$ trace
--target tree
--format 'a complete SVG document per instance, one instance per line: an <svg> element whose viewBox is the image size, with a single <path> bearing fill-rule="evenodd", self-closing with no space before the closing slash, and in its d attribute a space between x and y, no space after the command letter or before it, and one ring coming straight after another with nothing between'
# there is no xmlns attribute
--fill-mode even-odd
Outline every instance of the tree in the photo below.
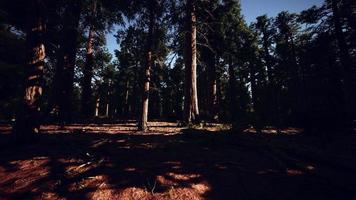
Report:
<svg viewBox="0 0 356 200"><path fill-rule="evenodd" d="M20 140L29 138L40 131L40 119L41 121L40 113L41 97L43 92L42 88L43 80L43 72L45 65L45 44L44 40L46 27L46 8L45 3L41 0L32 0L27 2L27 20L26 43L26 56L25 73L24 94L20 111L17 116L13 131L14 135Z"/></svg>
<svg viewBox="0 0 356 200"><path fill-rule="evenodd" d="M185 42L185 85L185 106L184 104L185 112L185 116L184 118L185 122L189 124L193 122L198 122L199 120L198 96L197 91L197 62L196 33L196 20L195 5L193 0L187 0L186 5L186 19Z"/></svg>
<svg viewBox="0 0 356 200"><path fill-rule="evenodd" d="M285 98L284 103L288 108L284 108L286 112L289 109L289 114L286 113L285 119L286 117L293 121L298 118L302 120L302 114L306 107L303 105L302 86L302 71L301 67L298 63L297 52L296 53L297 46L295 40L299 29L299 25L296 20L297 20L297 15L284 11L279 13L275 19L275 25L278 31L275 36L276 42L276 55L279 62L276 67L279 68L279 75L281 86L286 88L286 92L284 96Z"/></svg>
<svg viewBox="0 0 356 200"><path fill-rule="evenodd" d="M56 66L56 73L54 79L54 103L53 107L59 115L59 121L68 123L71 122L72 103L74 75L74 70L75 66L77 49L78 43L78 37L79 31L78 31L81 9L82 11L82 5L81 1L74 1L76 2L65 4L65 12L63 20L64 22L63 27L61 31L60 48L58 54L58 58Z"/></svg>
<svg viewBox="0 0 356 200"><path fill-rule="evenodd" d="M91 85L93 73L94 55L94 48L93 44L94 40L95 22L97 6L97 1L95 0L93 1L91 6L92 6L89 19L89 29L87 42L86 49L86 60L84 66L83 73L84 75L83 80L81 104L81 110L82 114L85 118L89 118L92 114L91 106L92 94L92 90Z"/></svg>
<svg viewBox="0 0 356 200"><path fill-rule="evenodd" d="M351 81L352 77L352 64L347 43L342 29L343 29L339 11L339 1L335 0L330 0L331 8L333 16L332 16L335 34L339 49L340 58L341 64L341 68L340 70L343 77L343 87L345 99L347 107L345 108L347 116L351 117L354 107L354 102L352 88L351 90L352 85Z"/></svg>
<svg viewBox="0 0 356 200"><path fill-rule="evenodd" d="M105 45L105 40L101 39L106 31L110 31L114 23L121 23L122 17L123 8L129 8L128 5L131 1L127 1L111 0L104 1L90 0L86 7L87 15L83 17L85 19L83 23L88 29L88 35L86 44L86 58L85 63L83 69L82 92L81 101L81 113L84 118L89 118L93 115L92 94L92 84L94 65L95 50L95 46Z"/></svg>
<svg viewBox="0 0 356 200"><path fill-rule="evenodd" d="M154 3L150 2L148 6L149 11L149 20L148 31L146 49L146 57L144 71L143 84L142 105L142 111L141 116L138 127L139 127L139 130L143 131L147 131L148 127L147 123L148 119L149 94L150 86L151 73L152 57L152 49L154 33L155 22L156 18L154 9L157 7L157 1L152 2Z"/></svg>

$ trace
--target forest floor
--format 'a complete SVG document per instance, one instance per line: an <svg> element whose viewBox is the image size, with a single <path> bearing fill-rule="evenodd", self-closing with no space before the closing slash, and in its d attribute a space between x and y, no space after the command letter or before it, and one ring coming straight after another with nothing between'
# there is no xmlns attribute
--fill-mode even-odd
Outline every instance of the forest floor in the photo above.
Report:
<svg viewBox="0 0 356 200"><path fill-rule="evenodd" d="M86 125L76 124L63 127L48 125L41 127L43 133L39 134L33 143L19 146L11 143L10 126L0 124L0 199L153 199L237 199L260 200L329 199L355 199L356 189L356 131L345 133L338 133L322 137L301 135L299 129L291 128L283 129L280 135L273 128L256 135L252 129L241 133L228 132L228 125L214 124L204 128L190 129L179 128L176 123L152 122L150 132L146 133L137 132L134 123L109 124L92 124Z"/></svg>

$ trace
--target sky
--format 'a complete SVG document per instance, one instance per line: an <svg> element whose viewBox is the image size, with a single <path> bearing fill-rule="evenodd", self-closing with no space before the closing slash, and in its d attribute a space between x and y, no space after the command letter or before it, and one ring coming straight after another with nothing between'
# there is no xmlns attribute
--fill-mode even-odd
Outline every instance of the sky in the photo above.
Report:
<svg viewBox="0 0 356 200"><path fill-rule="evenodd" d="M247 23L249 24L255 20L257 16L261 15L266 14L270 17L275 17L279 12L287 10L292 13L295 12L299 12L308 8L314 5L320 6L324 0L241 0L242 13L244 16ZM112 31L114 32L107 34L106 38L107 40L107 47L110 53L114 54L114 50L118 48L118 44L116 42L116 38L112 35L114 35L116 31Z"/></svg>

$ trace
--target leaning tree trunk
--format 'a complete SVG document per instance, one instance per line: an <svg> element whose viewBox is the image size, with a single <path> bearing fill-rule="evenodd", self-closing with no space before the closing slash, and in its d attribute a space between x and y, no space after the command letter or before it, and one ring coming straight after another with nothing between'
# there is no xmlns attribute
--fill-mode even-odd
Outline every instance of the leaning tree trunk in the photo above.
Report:
<svg viewBox="0 0 356 200"><path fill-rule="evenodd" d="M198 122L199 120L198 96L197 91L197 62L196 57L197 53L196 44L196 23L195 6L191 0L187 1L186 15L187 25L186 23L185 42L186 46L185 47L185 57L186 83L185 90L186 88L185 95L185 122L189 124L193 122Z"/></svg>
<svg viewBox="0 0 356 200"><path fill-rule="evenodd" d="M149 94L151 74L150 74L152 62L152 50L153 36L155 21L154 22L155 18L154 10L152 9L151 8L149 30L147 44L146 61L144 71L143 93L142 96L142 108L141 117L139 122L138 127L140 131L147 131L148 127L148 119L149 99Z"/></svg>
<svg viewBox="0 0 356 200"><path fill-rule="evenodd" d="M24 94L20 110L17 116L13 131L16 138L20 140L25 140L32 136L40 131L40 107L43 88L43 76L45 53L44 37L46 26L46 8L43 0L32 0L28 2L27 24L26 47L26 60L25 69Z"/></svg>
<svg viewBox="0 0 356 200"><path fill-rule="evenodd" d="M95 29L94 24L94 20L96 13L96 1L94 1L93 4L91 18L91 24L89 29L88 38L86 49L86 61L84 66L83 75L84 73L83 82L83 87L81 99L81 111L82 115L86 118L90 118L92 115L92 92L91 83L93 75L94 55L94 49L93 45L94 39L94 35Z"/></svg>

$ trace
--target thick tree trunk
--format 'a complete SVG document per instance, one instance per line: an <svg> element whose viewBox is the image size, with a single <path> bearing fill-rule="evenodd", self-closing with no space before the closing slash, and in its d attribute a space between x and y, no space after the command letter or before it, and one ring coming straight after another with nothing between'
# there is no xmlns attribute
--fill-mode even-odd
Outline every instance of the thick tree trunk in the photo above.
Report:
<svg viewBox="0 0 356 200"><path fill-rule="evenodd" d="M76 56L78 41L78 29L80 17L81 9L81 1L76 1L66 7L64 21L62 32L61 46L59 51L55 77L54 80L54 104L51 108L58 112L59 118L61 122L70 122L72 117L71 113L72 107L72 98L74 78L74 72Z"/></svg>
<svg viewBox="0 0 356 200"><path fill-rule="evenodd" d="M333 14L333 18L335 30L335 33L339 48L340 59L341 63L341 70L340 70L343 77L343 87L346 105L345 106L346 113L347 115L351 115L354 110L354 105L353 100L354 102L353 92L351 88L351 82L352 76L351 78L352 72L351 68L352 63L350 58L349 51L342 28L339 11L338 4L336 0L331 0L331 4Z"/></svg>
<svg viewBox="0 0 356 200"><path fill-rule="evenodd" d="M20 110L17 116L13 131L16 138L20 140L26 140L40 131L40 109L42 93L43 75L45 54L44 37L46 26L46 8L43 0L29 0L28 4L26 45L26 60L25 71L24 94Z"/></svg>
<svg viewBox="0 0 356 200"><path fill-rule="evenodd" d="M72 122L72 104L73 94L74 74L74 70L76 58L76 54L78 41L77 41L81 7L81 1L76 1L69 5L70 8L68 12L68 19L66 19L66 23L68 23L68 28L65 32L63 40L63 44L64 52L63 59L64 63L63 68L63 77L62 81L63 85L62 96L61 95L62 101L62 114L59 115L61 119L66 122Z"/></svg>
<svg viewBox="0 0 356 200"><path fill-rule="evenodd" d="M84 66L83 75L84 73L83 82L83 87L81 101L81 111L82 115L86 118L90 118L92 115L92 92L91 83L93 75L94 55L94 48L93 44L94 40L94 35L95 29L94 24L94 20L96 13L96 1L94 1L93 4L91 18L91 22L88 35L88 39L86 49L86 61Z"/></svg>
<svg viewBox="0 0 356 200"><path fill-rule="evenodd" d="M91 84L93 73L94 54L93 45L94 35L94 31L92 27L91 27L88 34L88 40L86 50L87 52L86 57L86 61L84 66L83 75L84 73L83 82L83 87L81 101L81 112L84 118L90 118L92 114L91 107L92 91Z"/></svg>
<svg viewBox="0 0 356 200"><path fill-rule="evenodd" d="M185 56L186 83L185 100L185 122L189 124L193 122L198 122L199 120L198 96L197 91L197 62L196 57L197 53L196 44L196 23L195 6L191 0L187 0L187 14L186 12L187 27L185 35L185 41L186 45Z"/></svg>
<svg viewBox="0 0 356 200"><path fill-rule="evenodd" d="M150 20L148 37L147 41L147 45L146 60L144 71L143 94L142 97L142 108L141 117L139 122L138 127L140 131L147 131L148 127L148 119L149 99L150 85L151 73L152 57L152 49L153 37L155 21L155 16L153 8L151 8Z"/></svg>

